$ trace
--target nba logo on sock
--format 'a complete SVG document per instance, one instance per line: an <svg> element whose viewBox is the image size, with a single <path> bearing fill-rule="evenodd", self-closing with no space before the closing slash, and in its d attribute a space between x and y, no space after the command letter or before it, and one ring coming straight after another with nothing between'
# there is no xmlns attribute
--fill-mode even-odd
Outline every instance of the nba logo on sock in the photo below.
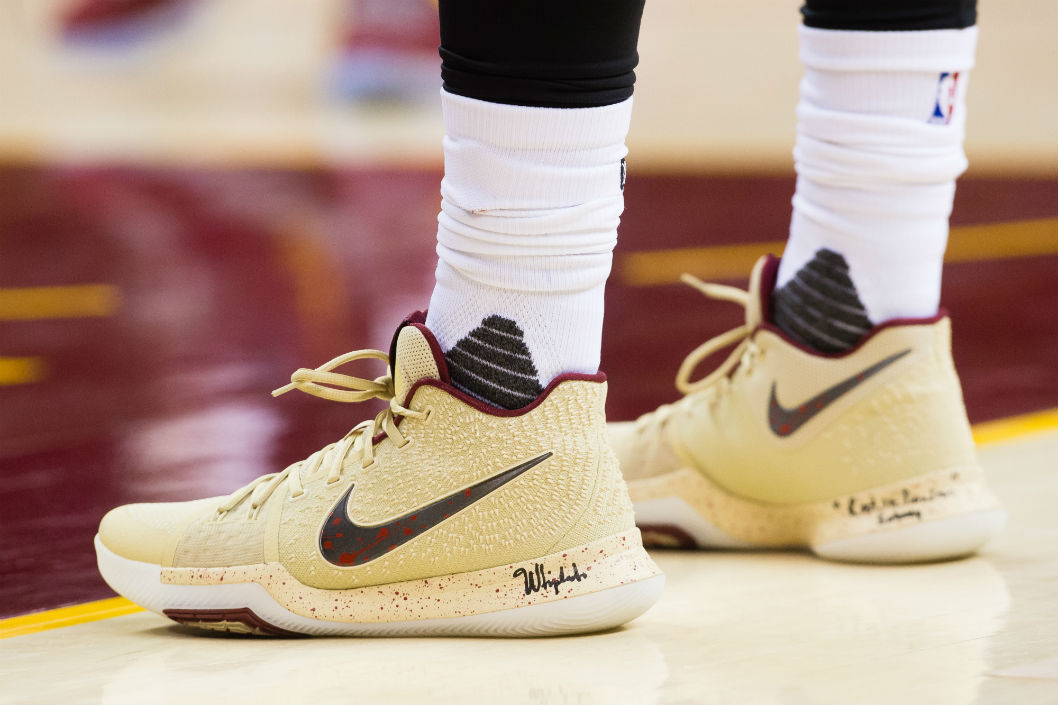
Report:
<svg viewBox="0 0 1058 705"><path fill-rule="evenodd" d="M955 104L958 85L959 72L944 72L939 75L934 110L929 120L930 124L949 124L951 119Z"/></svg>

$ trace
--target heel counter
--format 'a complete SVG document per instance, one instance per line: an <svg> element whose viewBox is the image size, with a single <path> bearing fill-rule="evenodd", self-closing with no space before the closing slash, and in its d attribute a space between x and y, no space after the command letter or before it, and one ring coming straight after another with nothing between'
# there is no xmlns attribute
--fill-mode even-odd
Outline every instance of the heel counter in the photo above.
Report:
<svg viewBox="0 0 1058 705"><path fill-rule="evenodd" d="M949 438L946 440L953 446L953 450L965 456L969 462L976 463L975 446L966 408L960 380L954 362L952 351L952 326L950 318L945 317L934 326L933 337L934 357L938 374L937 405L942 411L943 417L947 422Z"/></svg>
<svg viewBox="0 0 1058 705"><path fill-rule="evenodd" d="M635 525L633 509L627 486L621 472L618 459L610 444L604 412L605 390L604 385L599 413L592 414L591 428L592 444L596 450L593 460L594 481L592 490L587 500L582 506L579 514L562 537L555 543L551 550L557 551L578 546L634 529Z"/></svg>
<svg viewBox="0 0 1058 705"><path fill-rule="evenodd" d="M894 452L891 460L895 468L902 466L899 475L909 477L948 468L976 466L975 451L959 380L951 354L951 321L945 317L925 330L908 330L915 354L909 357L907 366L895 374L894 378L884 386L881 397L876 399L879 420L888 431Z"/></svg>

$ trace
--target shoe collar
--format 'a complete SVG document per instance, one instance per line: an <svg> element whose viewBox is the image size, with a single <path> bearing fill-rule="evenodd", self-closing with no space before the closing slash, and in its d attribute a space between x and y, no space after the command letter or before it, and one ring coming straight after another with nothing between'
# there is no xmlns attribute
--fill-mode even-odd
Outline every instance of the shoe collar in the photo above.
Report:
<svg viewBox="0 0 1058 705"><path fill-rule="evenodd" d="M601 372L595 374L565 373L553 379L536 399L525 407L509 410L496 407L469 395L452 385L446 360L437 339L425 324L426 311L416 311L406 317L394 334L389 351L391 370L394 383L395 396L403 406L408 406L418 388L425 385L434 386L481 412L494 416L505 417L520 416L537 407L563 382L571 381L606 382L606 375Z"/></svg>
<svg viewBox="0 0 1058 705"><path fill-rule="evenodd" d="M818 351L790 337L773 322L772 297L776 286L781 259L771 254L766 254L758 259L753 269L750 280L750 297L746 312L746 322L754 335L761 331L767 331L781 339L784 343L816 357L841 358L853 355L878 334L889 328L913 325L933 325L948 317L948 311L941 307L934 316L918 318L894 318L875 325L862 339L849 349L835 353L826 353Z"/></svg>

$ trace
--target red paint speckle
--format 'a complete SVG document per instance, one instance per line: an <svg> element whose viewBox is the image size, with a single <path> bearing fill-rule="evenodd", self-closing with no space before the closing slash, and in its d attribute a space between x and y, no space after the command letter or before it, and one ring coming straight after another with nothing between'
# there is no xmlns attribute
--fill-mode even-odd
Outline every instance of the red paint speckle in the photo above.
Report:
<svg viewBox="0 0 1058 705"><path fill-rule="evenodd" d="M333 519L331 523L336 526L341 524L342 522L341 517L337 517Z"/></svg>
<svg viewBox="0 0 1058 705"><path fill-rule="evenodd" d="M784 434L788 434L790 431L790 426L787 424L783 424L780 428L780 433Z"/></svg>
<svg viewBox="0 0 1058 705"><path fill-rule="evenodd" d="M411 528L405 528L404 530L404 534L407 535L411 535L413 532Z"/></svg>
<svg viewBox="0 0 1058 705"><path fill-rule="evenodd" d="M331 541L328 540L323 542L323 546L325 549L329 549L333 548L333 545Z"/></svg>

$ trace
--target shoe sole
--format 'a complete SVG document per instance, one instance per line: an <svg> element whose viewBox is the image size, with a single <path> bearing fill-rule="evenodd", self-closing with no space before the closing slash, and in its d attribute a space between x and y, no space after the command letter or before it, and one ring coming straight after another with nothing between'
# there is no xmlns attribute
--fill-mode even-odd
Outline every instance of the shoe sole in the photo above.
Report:
<svg viewBox="0 0 1058 705"><path fill-rule="evenodd" d="M907 563L943 560L972 554L1001 531L1007 516L986 486L979 468L948 469L820 502L790 505L765 504L729 494L695 469L683 468L672 473L628 482L644 544L650 546L746 549L803 548L829 560L864 563Z"/></svg>
<svg viewBox="0 0 1058 705"><path fill-rule="evenodd" d="M642 547L637 530L520 564L467 573L343 590L328 590L302 585L278 563L230 568L169 568L124 558L109 550L96 535L95 544L100 573L115 591L142 607L189 626L209 630L273 636L304 635L360 636L545 636L599 631L616 627L638 617L659 599L665 579ZM548 581L565 576L564 582L540 586L538 576Z"/></svg>

